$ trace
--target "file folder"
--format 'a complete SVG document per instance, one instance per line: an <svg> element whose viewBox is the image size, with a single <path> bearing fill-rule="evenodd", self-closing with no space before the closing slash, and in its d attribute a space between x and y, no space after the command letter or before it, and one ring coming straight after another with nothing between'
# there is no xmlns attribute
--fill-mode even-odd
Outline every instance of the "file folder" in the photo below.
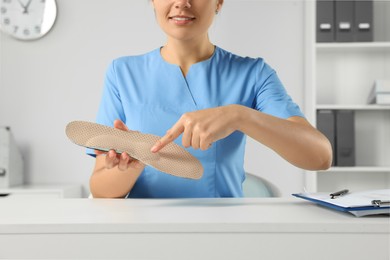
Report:
<svg viewBox="0 0 390 260"><path fill-rule="evenodd" d="M336 113L336 166L355 166L355 128L354 111L350 110L337 110Z"/></svg>
<svg viewBox="0 0 390 260"><path fill-rule="evenodd" d="M318 110L317 113L317 129L325 135L328 139L329 140L332 147L333 157L332 166L334 166L337 164L336 159L337 159L336 154L336 144L335 133L336 129L335 120L335 111L333 110Z"/></svg>
<svg viewBox="0 0 390 260"><path fill-rule="evenodd" d="M390 105L390 93L386 94L384 93L378 93L378 95L377 93L373 99L372 98L372 103L370 104L386 105Z"/></svg>
<svg viewBox="0 0 390 260"><path fill-rule="evenodd" d="M360 1L355 1L355 16L354 33L355 41L360 42L366 42L373 41L373 1L371 0L358 0Z"/></svg>
<svg viewBox="0 0 390 260"><path fill-rule="evenodd" d="M385 189L381 190L374 190L355 192L351 192L344 195L340 197L332 199L330 195L331 192L305 193L300 193L292 194L293 196L310 201L322 206L339 211L348 212L354 215L359 217L368 215L385 214L390 214L390 202L388 201L390 197L390 189Z"/></svg>
<svg viewBox="0 0 390 260"><path fill-rule="evenodd" d="M316 32L317 42L333 42L334 40L335 34L334 36L335 31L334 26L334 1L332 0L317 0L316 13L317 18L316 27L317 27Z"/></svg>
<svg viewBox="0 0 390 260"><path fill-rule="evenodd" d="M390 80L375 80L375 81L369 94L367 101L368 104L390 105Z"/></svg>
<svg viewBox="0 0 390 260"><path fill-rule="evenodd" d="M336 28L335 39L338 42L350 42L354 41L353 29L354 19L354 1L339 0L335 0L335 24Z"/></svg>

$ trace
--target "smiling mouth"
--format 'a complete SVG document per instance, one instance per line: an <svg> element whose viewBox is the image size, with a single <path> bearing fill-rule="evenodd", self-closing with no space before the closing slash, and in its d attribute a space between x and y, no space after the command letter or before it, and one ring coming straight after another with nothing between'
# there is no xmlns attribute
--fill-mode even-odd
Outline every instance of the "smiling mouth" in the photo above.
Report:
<svg viewBox="0 0 390 260"><path fill-rule="evenodd" d="M192 21L196 19L193 17L185 17L175 16L173 17L169 17L169 19L176 21Z"/></svg>

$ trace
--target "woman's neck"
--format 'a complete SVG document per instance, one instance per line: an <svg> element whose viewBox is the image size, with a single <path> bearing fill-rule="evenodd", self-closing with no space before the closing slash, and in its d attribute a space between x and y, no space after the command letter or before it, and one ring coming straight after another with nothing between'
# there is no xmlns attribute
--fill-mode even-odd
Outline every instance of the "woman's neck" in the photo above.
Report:
<svg viewBox="0 0 390 260"><path fill-rule="evenodd" d="M189 69L192 65L201 61L206 60L212 56L216 47L208 40L201 43L197 42L191 41L186 42L180 41L169 40L165 46L161 50L161 55L168 63L179 65L185 77Z"/></svg>

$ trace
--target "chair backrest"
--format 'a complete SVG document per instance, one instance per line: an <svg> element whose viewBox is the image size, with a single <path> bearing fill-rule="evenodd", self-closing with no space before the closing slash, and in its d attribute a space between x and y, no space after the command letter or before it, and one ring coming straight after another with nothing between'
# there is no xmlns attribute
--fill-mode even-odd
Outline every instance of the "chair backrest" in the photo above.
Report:
<svg viewBox="0 0 390 260"><path fill-rule="evenodd" d="M268 181L256 175L247 172L245 181L243 183L243 187L244 197L277 197L279 193L279 192L275 185L274 185Z"/></svg>

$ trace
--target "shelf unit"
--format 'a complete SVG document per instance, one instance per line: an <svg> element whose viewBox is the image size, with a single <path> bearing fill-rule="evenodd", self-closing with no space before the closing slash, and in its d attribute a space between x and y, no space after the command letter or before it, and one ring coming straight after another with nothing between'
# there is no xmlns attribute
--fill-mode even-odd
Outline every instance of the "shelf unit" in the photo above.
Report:
<svg viewBox="0 0 390 260"><path fill-rule="evenodd" d="M316 125L316 112L321 109L334 110L353 110L355 114L355 127L356 167L333 167L326 171L305 171L305 189L312 192L321 191L328 191L347 188L351 190L383 189L390 188L390 105L367 105L367 98L375 79L390 79L390 25L390 1L374 1L374 42L326 43L316 43L316 0L305 1L305 73L305 112L312 124Z"/></svg>

